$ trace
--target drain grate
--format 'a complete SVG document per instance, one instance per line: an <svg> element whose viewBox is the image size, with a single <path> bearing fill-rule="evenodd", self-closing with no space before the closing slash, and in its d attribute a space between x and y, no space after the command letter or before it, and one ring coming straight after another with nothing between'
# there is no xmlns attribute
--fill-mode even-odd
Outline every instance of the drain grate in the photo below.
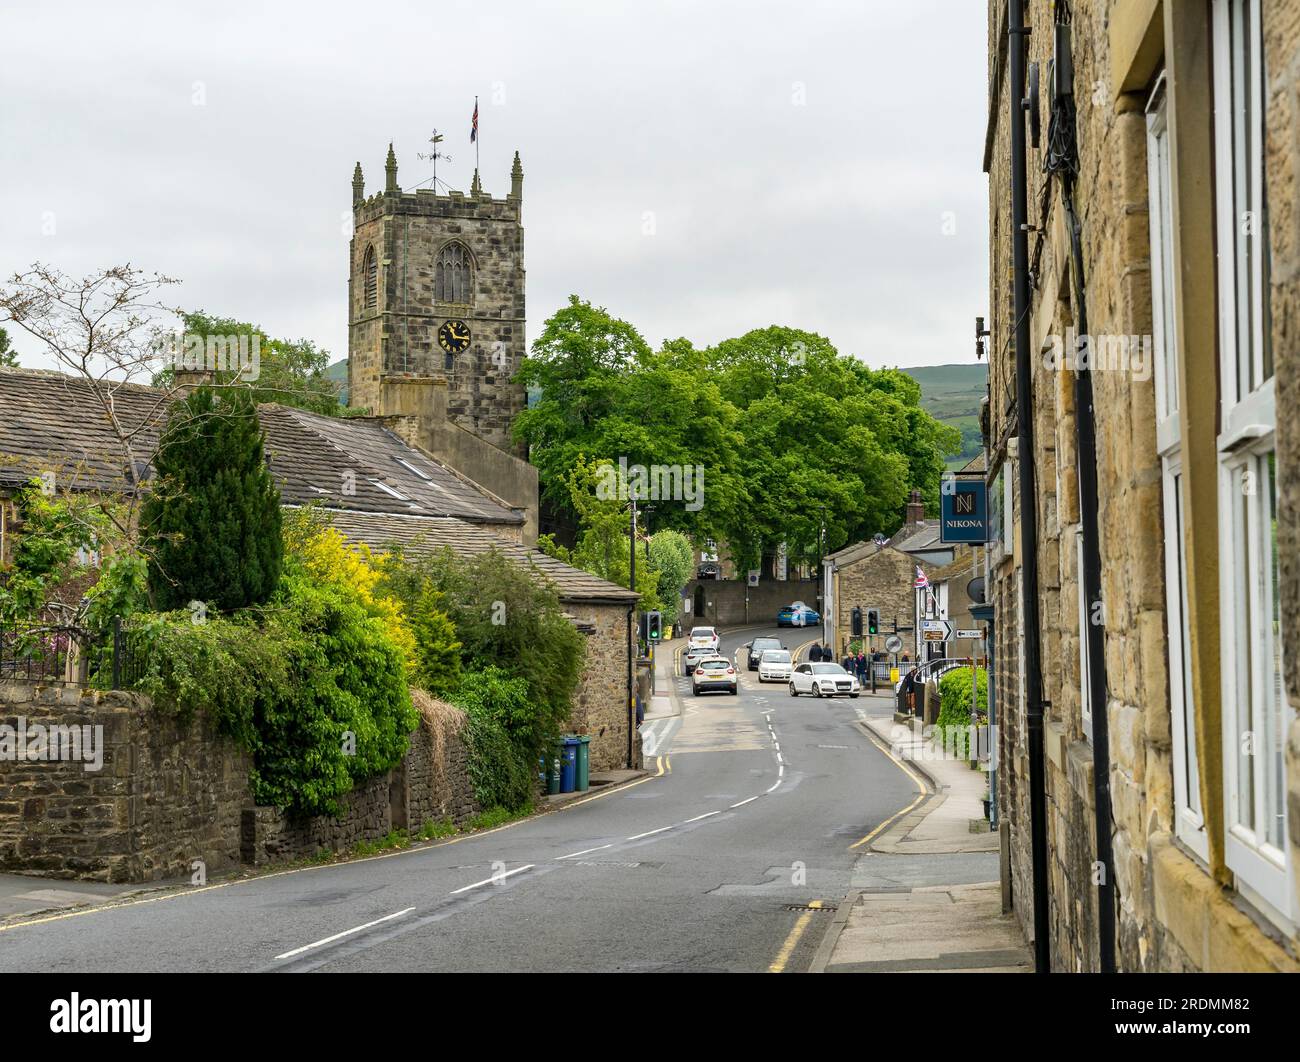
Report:
<svg viewBox="0 0 1300 1062"><path fill-rule="evenodd" d="M829 901L820 901L815 905L812 903L787 905L786 910L793 912L834 913L837 905Z"/></svg>

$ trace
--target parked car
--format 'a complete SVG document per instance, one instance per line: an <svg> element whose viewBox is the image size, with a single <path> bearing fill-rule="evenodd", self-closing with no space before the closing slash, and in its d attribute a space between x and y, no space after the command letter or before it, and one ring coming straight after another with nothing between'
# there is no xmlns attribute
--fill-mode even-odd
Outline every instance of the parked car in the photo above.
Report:
<svg viewBox="0 0 1300 1062"><path fill-rule="evenodd" d="M838 664L832 663L805 663L797 666L790 677L789 691L792 696L808 693L820 697L845 695L856 699L860 693L860 685L858 679Z"/></svg>
<svg viewBox="0 0 1300 1062"><path fill-rule="evenodd" d="M715 628L710 626L697 626L692 628L688 640L688 648L707 648L715 652L719 649L719 636Z"/></svg>
<svg viewBox="0 0 1300 1062"><path fill-rule="evenodd" d="M758 665L759 682L776 681L788 681L791 677L791 654L787 649L765 649Z"/></svg>
<svg viewBox="0 0 1300 1062"><path fill-rule="evenodd" d="M747 666L749 671L757 670L764 651L771 649L780 650L786 648L778 638L757 638L746 645L748 651Z"/></svg>
<svg viewBox="0 0 1300 1062"><path fill-rule="evenodd" d="M702 646L689 648L683 655L683 666L685 675L689 677L693 672L701 660L717 655L712 648Z"/></svg>
<svg viewBox="0 0 1300 1062"><path fill-rule="evenodd" d="M721 656L711 656L700 661L695 668L693 674L693 692L697 695L710 690L723 690L734 695L738 689L738 676L732 664Z"/></svg>
<svg viewBox="0 0 1300 1062"><path fill-rule="evenodd" d="M822 619L821 614L814 609L800 602L796 602L780 609L777 615L777 627L807 627L819 625Z"/></svg>

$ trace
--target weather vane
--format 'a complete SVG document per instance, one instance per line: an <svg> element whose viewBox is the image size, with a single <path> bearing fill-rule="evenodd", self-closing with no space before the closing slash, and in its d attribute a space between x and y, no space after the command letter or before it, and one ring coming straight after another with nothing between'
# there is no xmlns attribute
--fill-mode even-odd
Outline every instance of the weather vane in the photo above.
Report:
<svg viewBox="0 0 1300 1062"><path fill-rule="evenodd" d="M429 153L422 153L417 155L418 159L431 161L433 165L433 172L432 181L435 192L437 191L437 181L436 170L438 158L444 159L448 162L453 161L452 156L439 150L438 145L442 143L445 138L435 127L429 141L433 146L433 151Z"/></svg>

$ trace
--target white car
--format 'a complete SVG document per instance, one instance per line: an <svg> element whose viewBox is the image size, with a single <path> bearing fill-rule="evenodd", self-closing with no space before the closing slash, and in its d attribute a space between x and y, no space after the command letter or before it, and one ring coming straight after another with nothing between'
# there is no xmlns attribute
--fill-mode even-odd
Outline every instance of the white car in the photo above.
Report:
<svg viewBox="0 0 1300 1062"><path fill-rule="evenodd" d="M714 652L718 651L720 639L715 627L696 626L692 628L688 640L688 648L704 648Z"/></svg>
<svg viewBox="0 0 1300 1062"><path fill-rule="evenodd" d="M775 681L788 681L791 677L792 662L789 650L783 649L767 649L762 652L757 669L760 682Z"/></svg>
<svg viewBox="0 0 1300 1062"><path fill-rule="evenodd" d="M711 656L700 661L692 673L693 694L698 695L708 690L720 690L735 695L738 690L738 679L733 664L720 656Z"/></svg>
<svg viewBox="0 0 1300 1062"><path fill-rule="evenodd" d="M690 677L700 661L717 655L712 648L704 647L690 647L683 655L683 666L685 675Z"/></svg>
<svg viewBox="0 0 1300 1062"><path fill-rule="evenodd" d="M803 693L811 694L820 697L846 695L856 699L860 693L860 685L858 679L839 665L832 663L805 663L797 666L790 677L789 691L792 696L798 696Z"/></svg>

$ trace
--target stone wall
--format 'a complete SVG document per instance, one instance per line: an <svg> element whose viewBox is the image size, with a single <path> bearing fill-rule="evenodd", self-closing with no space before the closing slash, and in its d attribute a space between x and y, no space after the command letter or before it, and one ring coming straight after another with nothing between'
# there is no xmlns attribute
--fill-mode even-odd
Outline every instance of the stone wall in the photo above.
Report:
<svg viewBox="0 0 1300 1062"><path fill-rule="evenodd" d="M682 596L694 610L697 586L704 591L705 611L701 614L683 612L678 622L688 630L693 625L775 625L777 610L798 600L820 610L820 583L816 580L765 580L750 588L745 580L705 580L688 582ZM812 633L820 633L819 627Z"/></svg>
<svg viewBox="0 0 1300 1062"><path fill-rule="evenodd" d="M603 771L627 767L630 719L627 689L627 608L623 606L566 601L563 606L584 631L586 651L583 673L575 696L570 725L575 732L590 735L590 770ZM641 767L641 742L635 739L632 743L633 767Z"/></svg>
<svg viewBox="0 0 1300 1062"><path fill-rule="evenodd" d="M245 864L257 866L314 855L322 849L348 850L360 841L374 841L399 828L416 833L425 823L445 820L461 825L480 810L473 796L460 710L413 691L422 718L402 763L392 771L364 782L345 797L341 816L291 819L275 808L253 806L248 781L250 758L231 742L214 734L200 714L187 724L155 712L147 698L134 693L87 691L71 686L11 682L0 684L0 727L29 730L37 725L102 727L102 766L87 771L82 761L15 760L12 754L0 755L0 871L112 882L141 882L191 876L197 859L211 875Z"/></svg>
<svg viewBox="0 0 1300 1062"><path fill-rule="evenodd" d="M86 770L81 761L22 762L0 757L0 869L60 877L74 877L109 882L147 881L190 874L192 860L202 859L210 872L228 869L240 862L240 816L247 797L248 756L231 744L211 736L200 717L188 725L153 712L145 698L131 693L86 691L70 686L12 682L0 684L0 726L18 727L21 716L27 728L50 725L102 727L102 761L100 770Z"/></svg>
<svg viewBox="0 0 1300 1062"><path fill-rule="evenodd" d="M291 818L273 807L245 807L241 822L241 857L245 864L258 866L312 856L323 850L348 851L358 843L384 837L396 829L416 834L427 823L447 820L461 826L481 810L474 798L468 771L468 750L460 736L466 720L462 712L419 691L412 693L422 718L411 736L409 749L401 764L390 772L362 782L343 798L343 810L338 817Z"/></svg>
<svg viewBox="0 0 1300 1062"><path fill-rule="evenodd" d="M1138 371L1094 372L1107 700L1104 706L1110 730L1113 878L1117 899L1117 964L1122 970L1291 969L1296 945L1245 912L1212 841L1210 868L1174 840L1173 767L1165 601L1161 469L1156 443L1154 380ZM1080 525L1073 373L1051 368L1036 353L1075 325L1068 234L1058 183L1053 184L1046 220L1039 218L1042 149L1029 149L1030 222L1044 233L1031 299L1031 334L1042 671L1044 692L1050 948L1053 969L1095 970L1098 946L1093 744L1085 726L1076 537ZM1158 4L1079 0L1072 5L1075 85L1090 87L1079 95L1080 170L1076 191L1082 229L1090 334L1151 336L1152 323L1145 104L1168 33L1205 14L1191 4L1163 14ZM1032 936L1029 783L1020 591L1022 551L1017 461L1008 84L1005 57L1006 4L990 2L990 124L986 161L990 179L990 470L1012 477L1015 496L1014 550L994 547L990 567L990 598L995 605L997 658L994 674L1002 768L998 773L999 812L1009 831L1013 905L1027 936ZM1294 212L1300 1L1282 0L1264 10L1270 94L1268 172L1270 206ZM1279 550L1289 694L1298 701L1300 644L1285 618L1300 614L1296 526L1300 497L1295 426L1279 418ZM1272 211L1273 316L1279 411L1296 391L1298 239ZM1212 563L1197 565L1190 592L1211 637L1193 641L1210 681L1197 708L1218 724L1217 572ZM1289 772L1292 835L1300 839L1300 733L1293 732ZM1188 242L1179 283L1215 274L1212 254L1196 257ZM1223 801L1214 745L1203 757L1210 801ZM1035 32L1028 40L1029 58L1046 71L1052 34ZM1026 24L1050 28L1053 12L1050 0L1028 0ZM1218 472L1212 460L1184 466L1187 479L1214 485ZM1182 341L1213 339L1213 316L1206 327L1183 330ZM1189 126L1210 127L1209 112L1185 116ZM1184 100L1198 93L1185 74Z"/></svg>

